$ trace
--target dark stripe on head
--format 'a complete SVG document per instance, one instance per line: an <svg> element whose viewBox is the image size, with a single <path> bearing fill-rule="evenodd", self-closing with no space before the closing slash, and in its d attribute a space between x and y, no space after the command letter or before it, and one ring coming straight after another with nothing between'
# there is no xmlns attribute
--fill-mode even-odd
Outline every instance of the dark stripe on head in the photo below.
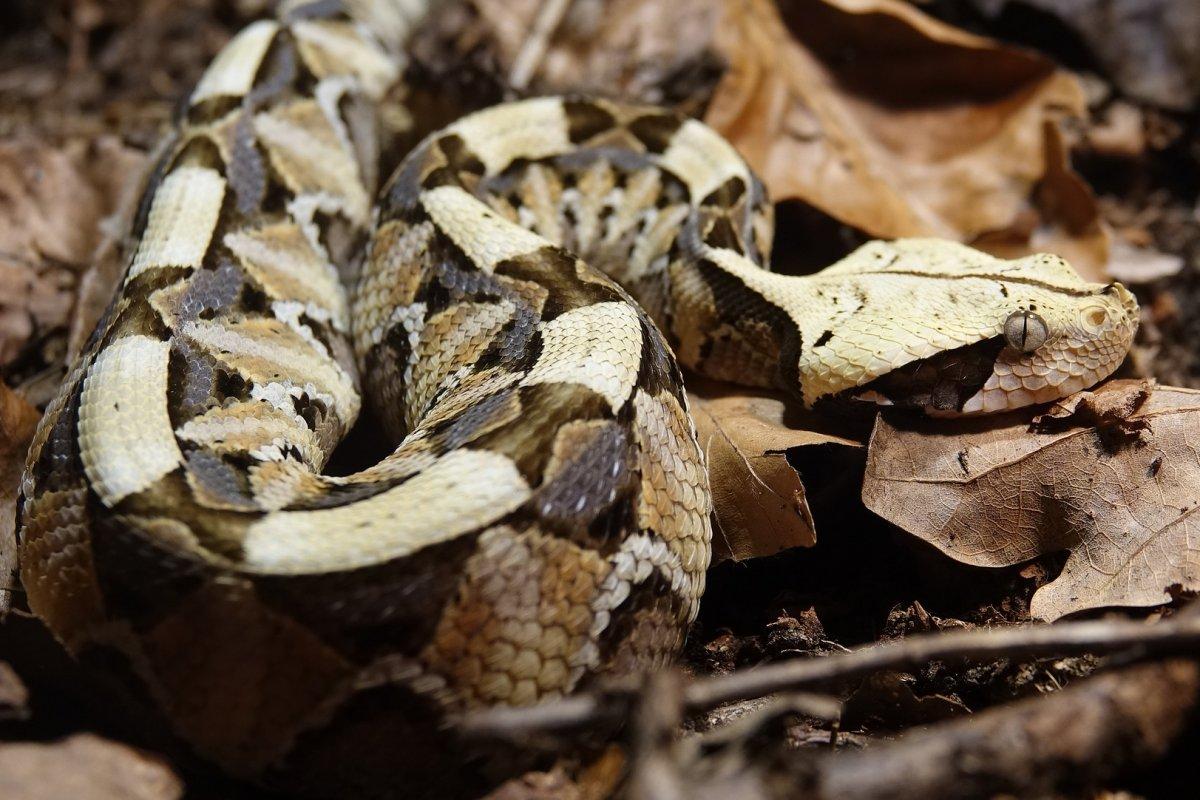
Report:
<svg viewBox="0 0 1200 800"><path fill-rule="evenodd" d="M898 407L917 410L960 411L966 401L977 393L991 376L996 359L1005 345L1004 336L997 336L970 345L941 352L929 358L917 360L889 372L862 386L842 392L839 396L851 398L865 391L874 391L888 398Z"/></svg>
<svg viewBox="0 0 1200 800"><path fill-rule="evenodd" d="M777 384L782 388L802 397L802 385L799 370L799 357L802 345L802 335L789 315L783 310L708 259L702 259L697 262L697 267L705 281L711 287L719 319L737 328L745 321L754 321L766 324L773 334L779 351Z"/></svg>

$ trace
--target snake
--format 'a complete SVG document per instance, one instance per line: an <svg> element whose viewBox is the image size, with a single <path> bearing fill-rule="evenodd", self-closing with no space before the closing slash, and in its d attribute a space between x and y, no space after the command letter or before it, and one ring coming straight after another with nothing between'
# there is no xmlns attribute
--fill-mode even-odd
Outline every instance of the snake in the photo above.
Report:
<svg viewBox="0 0 1200 800"><path fill-rule="evenodd" d="M215 57L184 104L144 190L121 284L35 433L21 487L20 573L30 607L72 654L136 687L192 751L241 777L337 775L360 789L375 772L412 793L437 762L449 714L483 706L532 704L671 662L697 613L710 560L712 498L681 372L784 392L802 406L883 406L936 416L993 414L1053 400L1094 385L1121 364L1137 328L1137 303L1123 285L1086 283L1061 257L1043 254L1005 261L953 242L925 238L870 242L821 272L798 276L769 271L773 210L763 184L729 142L700 122L663 108L590 97L532 97L472 113L425 137L384 180L381 110L403 71L405 38L420 14L401 0L285 1L275 17L250 23ZM361 413L371 418L381 459L341 475L324 468Z"/></svg>

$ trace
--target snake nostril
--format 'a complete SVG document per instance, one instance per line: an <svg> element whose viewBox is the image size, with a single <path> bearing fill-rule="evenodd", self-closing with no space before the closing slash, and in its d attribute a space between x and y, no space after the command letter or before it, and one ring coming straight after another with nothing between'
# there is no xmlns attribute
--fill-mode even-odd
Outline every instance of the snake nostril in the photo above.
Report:
<svg viewBox="0 0 1200 800"><path fill-rule="evenodd" d="M1101 308L1095 308L1086 313L1085 319L1088 324L1094 327L1098 327L1104 324L1107 319L1107 312Z"/></svg>

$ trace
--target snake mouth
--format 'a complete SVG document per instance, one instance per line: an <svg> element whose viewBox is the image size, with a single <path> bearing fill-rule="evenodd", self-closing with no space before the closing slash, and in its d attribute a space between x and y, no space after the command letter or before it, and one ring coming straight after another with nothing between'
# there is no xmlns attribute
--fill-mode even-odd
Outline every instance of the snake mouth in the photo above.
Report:
<svg viewBox="0 0 1200 800"><path fill-rule="evenodd" d="M993 373L997 358L1005 346L1004 336L996 336L976 343L938 353L927 358L915 360L882 375L865 384L840 392L836 399L854 402L864 402L943 415L961 414L967 401L981 390Z"/></svg>

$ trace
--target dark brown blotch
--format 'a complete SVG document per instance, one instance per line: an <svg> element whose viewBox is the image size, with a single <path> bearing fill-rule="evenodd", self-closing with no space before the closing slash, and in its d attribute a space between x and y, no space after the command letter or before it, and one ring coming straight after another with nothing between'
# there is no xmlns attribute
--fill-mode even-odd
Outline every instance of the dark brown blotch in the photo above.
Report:
<svg viewBox="0 0 1200 800"><path fill-rule="evenodd" d="M730 208L742 198L746 189L745 183L739 176L732 176L701 200L701 205L710 206L716 206L722 208Z"/></svg>
<svg viewBox="0 0 1200 800"><path fill-rule="evenodd" d="M647 114L636 119L629 123L628 128L650 153L662 154L668 147L672 138L682 124L684 118L669 112Z"/></svg>
<svg viewBox="0 0 1200 800"><path fill-rule="evenodd" d="M546 300L542 308L542 319L549 321L568 311L597 303L624 299L623 294L612 282L596 270L584 265L590 280L580 278L578 258L564 249L548 245L533 252L500 262L495 266L495 274L535 283L547 290Z"/></svg>
<svg viewBox="0 0 1200 800"><path fill-rule="evenodd" d="M598 135L612 129L616 125L616 120L610 112L593 102L578 100L567 100L562 104L567 118L569 138L572 144L581 144Z"/></svg>

